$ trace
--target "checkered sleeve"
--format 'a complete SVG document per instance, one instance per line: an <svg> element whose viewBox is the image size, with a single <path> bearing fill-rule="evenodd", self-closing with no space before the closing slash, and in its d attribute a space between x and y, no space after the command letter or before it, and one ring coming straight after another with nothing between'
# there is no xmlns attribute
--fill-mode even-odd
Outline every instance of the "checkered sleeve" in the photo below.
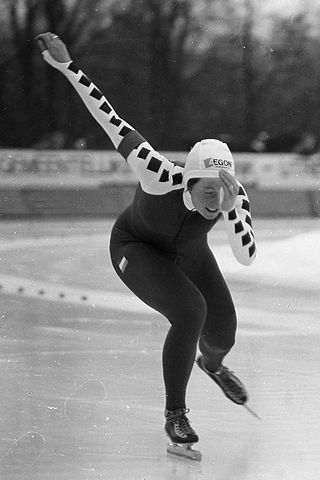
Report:
<svg viewBox="0 0 320 480"><path fill-rule="evenodd" d="M74 61L62 63L55 61L47 50L42 53L46 62L63 73L73 86L83 101L88 110L108 135L114 146L125 159L132 168L141 184L143 190L150 194L159 195L167 193L172 190L182 188L183 176L183 168L176 165L158 152L129 124L118 115L99 89L94 84L77 66Z"/></svg>
<svg viewBox="0 0 320 480"><path fill-rule="evenodd" d="M234 255L238 261L240 263L244 265L250 265L254 260L256 256L256 244L254 235L250 210L250 205L248 197L243 186L239 182L239 190L234 208L228 212L223 212L224 219L226 224L229 242Z"/></svg>

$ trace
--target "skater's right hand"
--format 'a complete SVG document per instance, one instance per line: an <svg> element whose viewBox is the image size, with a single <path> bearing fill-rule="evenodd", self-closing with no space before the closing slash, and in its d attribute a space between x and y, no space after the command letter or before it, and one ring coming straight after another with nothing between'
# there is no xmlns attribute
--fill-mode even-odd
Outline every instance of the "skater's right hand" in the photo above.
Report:
<svg viewBox="0 0 320 480"><path fill-rule="evenodd" d="M219 174L222 184L223 194L220 207L222 211L230 211L234 207L235 203L239 190L239 186L237 180L230 173L226 171L220 170Z"/></svg>
<svg viewBox="0 0 320 480"><path fill-rule="evenodd" d="M50 32L40 34L35 38L42 53L45 51L48 51L54 60L60 63L70 62L71 58L67 49L64 43L57 35Z"/></svg>

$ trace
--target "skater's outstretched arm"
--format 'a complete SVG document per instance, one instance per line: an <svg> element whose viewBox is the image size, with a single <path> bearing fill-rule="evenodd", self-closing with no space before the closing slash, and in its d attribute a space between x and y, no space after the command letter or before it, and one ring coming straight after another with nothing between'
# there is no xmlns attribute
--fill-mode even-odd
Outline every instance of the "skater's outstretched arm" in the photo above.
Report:
<svg viewBox="0 0 320 480"><path fill-rule="evenodd" d="M63 41L55 34L48 32L37 36L37 41L45 61L65 75L77 92L92 115L108 135L114 146L134 170L144 190L148 193L158 195L164 194L172 190L181 188L183 167L177 166L159 153L128 123L118 115L102 93L94 84L80 69L71 58L69 53Z"/></svg>

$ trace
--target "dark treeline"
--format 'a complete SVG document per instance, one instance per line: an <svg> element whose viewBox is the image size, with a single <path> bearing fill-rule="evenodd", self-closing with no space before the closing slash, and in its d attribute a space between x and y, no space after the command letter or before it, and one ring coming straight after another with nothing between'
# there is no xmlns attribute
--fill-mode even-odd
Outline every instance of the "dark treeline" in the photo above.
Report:
<svg viewBox="0 0 320 480"><path fill-rule="evenodd" d="M55 146L63 148L85 145L89 148L111 148L110 144L105 134L90 116L68 82L57 72L43 62L33 37L44 31L55 32L64 40L73 58L105 94L118 113L142 133L156 148L185 150L201 138L214 137L225 139L234 150L259 150L268 137L270 149L277 150L291 149L303 135L318 139L320 120L320 35L315 36L304 14L288 19L279 17L271 19L269 32L260 32L253 0L238 2L232 0L0 0L1 9L0 94L0 146L5 147L46 147Z"/></svg>

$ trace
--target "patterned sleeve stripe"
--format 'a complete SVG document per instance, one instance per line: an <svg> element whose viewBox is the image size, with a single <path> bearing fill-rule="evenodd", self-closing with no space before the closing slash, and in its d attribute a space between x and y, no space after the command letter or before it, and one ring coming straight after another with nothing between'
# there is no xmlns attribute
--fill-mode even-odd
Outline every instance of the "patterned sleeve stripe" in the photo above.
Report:
<svg viewBox="0 0 320 480"><path fill-rule="evenodd" d="M136 148L142 143L146 142L146 141L136 130L132 130L127 133L126 133L124 137L121 141L117 149L120 154L121 154L123 158L127 159L131 152ZM122 127L124 128L120 131L120 135L121 133L125 127ZM142 148L141 151L143 150Z"/></svg>
<svg viewBox="0 0 320 480"><path fill-rule="evenodd" d="M140 158L145 159L146 159L151 150L144 147L142 147L137 156Z"/></svg>
<svg viewBox="0 0 320 480"><path fill-rule="evenodd" d="M250 214L250 205L248 201L249 200L243 199L242 203L241 208L249 212Z"/></svg>
<svg viewBox="0 0 320 480"><path fill-rule="evenodd" d="M242 186L239 186L238 196L239 195L241 195L246 196L245 192Z"/></svg>
<svg viewBox="0 0 320 480"><path fill-rule="evenodd" d="M239 233L244 230L244 227L242 221L238 221L234 226L236 235L238 233Z"/></svg>
<svg viewBox="0 0 320 480"><path fill-rule="evenodd" d="M103 96L102 92L100 91L95 87L94 87L90 93L90 97L91 96L96 99L100 101Z"/></svg>
<svg viewBox="0 0 320 480"><path fill-rule="evenodd" d="M229 212L228 213L228 219L231 220L235 220L237 217L236 210L234 209Z"/></svg>
<svg viewBox="0 0 320 480"><path fill-rule="evenodd" d="M112 110L111 106L109 105L107 101L105 101L100 105L99 109L105 112L105 113L110 114L110 113Z"/></svg>
<svg viewBox="0 0 320 480"><path fill-rule="evenodd" d="M147 166L147 169L156 173L158 172L161 166L162 162L158 159L153 156L152 156Z"/></svg>
<svg viewBox="0 0 320 480"><path fill-rule="evenodd" d="M167 182L169 179L169 171L165 169L164 169L159 179L160 182Z"/></svg>
<svg viewBox="0 0 320 480"><path fill-rule="evenodd" d="M249 249L249 254L250 258L253 256L256 250L256 247L254 242L249 248L248 251Z"/></svg>
<svg viewBox="0 0 320 480"><path fill-rule="evenodd" d="M90 80L86 75L82 74L80 79L79 82L80 83L85 86L88 87L91 85L91 81Z"/></svg>
<svg viewBox="0 0 320 480"><path fill-rule="evenodd" d="M92 82L91 81L86 75L82 73L80 78L78 82L88 87L90 86ZM81 71L80 70L77 65L73 62L71 62L67 68L74 73L77 74Z"/></svg>
<svg viewBox="0 0 320 480"><path fill-rule="evenodd" d="M247 232L246 234L242 236L242 246L244 246L248 245L251 241L251 237L249 233Z"/></svg>
<svg viewBox="0 0 320 480"><path fill-rule="evenodd" d="M101 100L103 96L102 92L97 88L94 86L90 93L90 96L98 100ZM78 82L87 87L90 87L92 84L91 80L85 75L86 74L81 73L81 76ZM81 71L80 70L74 62L73 63L72 61L68 67L69 70L76 74L77 74ZM111 108L109 104L105 101L99 108L107 113L110 113L112 109Z"/></svg>
<svg viewBox="0 0 320 480"><path fill-rule="evenodd" d="M69 66L68 67L69 70L76 74L80 71L80 70L75 63L76 62L71 62Z"/></svg>
<svg viewBox="0 0 320 480"><path fill-rule="evenodd" d="M134 130L126 125L122 127L119 133L120 136L124 137L130 132Z"/></svg>
<svg viewBox="0 0 320 480"><path fill-rule="evenodd" d="M182 173L179 173L172 175L172 185L177 185L182 184L183 178L183 177Z"/></svg>
<svg viewBox="0 0 320 480"><path fill-rule="evenodd" d="M252 221L250 216L248 215L246 215L245 220L245 221L252 229Z"/></svg>
<svg viewBox="0 0 320 480"><path fill-rule="evenodd" d="M117 116L113 116L110 120L110 123L118 127L119 125L120 127L121 122L121 118L120 120Z"/></svg>

